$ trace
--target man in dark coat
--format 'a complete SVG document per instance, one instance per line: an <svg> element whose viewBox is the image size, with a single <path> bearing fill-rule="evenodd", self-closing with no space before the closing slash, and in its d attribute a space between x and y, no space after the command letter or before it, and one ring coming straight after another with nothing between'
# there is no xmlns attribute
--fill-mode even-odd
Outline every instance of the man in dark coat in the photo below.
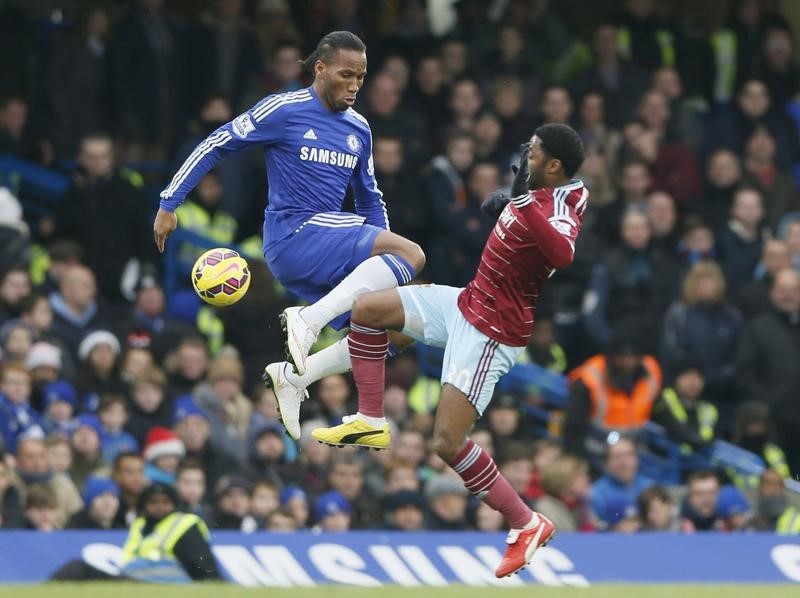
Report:
<svg viewBox="0 0 800 598"><path fill-rule="evenodd" d="M770 292L772 308L752 320L746 327L742 335L736 358L737 381L743 397L763 401L769 405L777 422L778 440L786 453L793 475L800 471L800 367L800 274L789 267L775 274Z"/></svg>

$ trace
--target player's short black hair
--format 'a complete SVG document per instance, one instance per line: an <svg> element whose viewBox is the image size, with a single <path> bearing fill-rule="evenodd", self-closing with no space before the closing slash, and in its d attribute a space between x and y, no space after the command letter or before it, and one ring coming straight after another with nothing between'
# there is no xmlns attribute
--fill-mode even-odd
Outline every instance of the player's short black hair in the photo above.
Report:
<svg viewBox="0 0 800 598"><path fill-rule="evenodd" d="M583 143L576 131L567 125L556 123L548 123L537 128L534 133L541 142L542 150L551 158L560 160L566 176L571 178L579 169L585 159L585 151Z"/></svg>
<svg viewBox="0 0 800 598"><path fill-rule="evenodd" d="M302 61L302 67L309 72L313 73L315 61L320 60L324 62L330 61L338 50L352 50L362 52L366 52L366 44L356 35L347 31L334 31L326 35L321 39L316 48L307 58Z"/></svg>

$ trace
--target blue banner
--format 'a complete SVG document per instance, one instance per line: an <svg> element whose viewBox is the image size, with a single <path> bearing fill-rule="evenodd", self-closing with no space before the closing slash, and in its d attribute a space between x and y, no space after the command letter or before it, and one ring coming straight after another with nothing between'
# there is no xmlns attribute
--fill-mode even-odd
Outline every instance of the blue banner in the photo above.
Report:
<svg viewBox="0 0 800 598"><path fill-rule="evenodd" d="M319 584L433 586L452 584L517 586L528 584L555 586L587 586L597 583L623 582L636 583L698 582L703 583L800 583L800 544L796 538L769 534L706 534L690 535L668 534L560 534L554 544L537 551L534 562L518 576L498 581L493 574L505 547L503 534L461 533L352 532L337 534L293 533L289 534L218 532L213 534L213 550L227 579L245 586L311 586ZM115 573L126 533L68 531L56 533L1 531L0 536L0 583L42 581L68 560L80 558L110 573Z"/></svg>

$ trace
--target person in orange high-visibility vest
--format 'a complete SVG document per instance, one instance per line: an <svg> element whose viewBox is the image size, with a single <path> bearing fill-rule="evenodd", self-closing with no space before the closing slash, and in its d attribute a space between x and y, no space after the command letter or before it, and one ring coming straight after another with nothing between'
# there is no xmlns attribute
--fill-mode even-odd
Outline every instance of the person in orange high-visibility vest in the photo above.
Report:
<svg viewBox="0 0 800 598"><path fill-rule="evenodd" d="M594 356L569 374L570 392L567 404L564 429L564 441L567 451L580 455L585 454L584 444L590 424L605 430L620 429L635 429L644 426L649 420L654 401L659 395L662 384L662 373L658 362L651 356L641 354L634 332L615 333L605 352Z"/></svg>

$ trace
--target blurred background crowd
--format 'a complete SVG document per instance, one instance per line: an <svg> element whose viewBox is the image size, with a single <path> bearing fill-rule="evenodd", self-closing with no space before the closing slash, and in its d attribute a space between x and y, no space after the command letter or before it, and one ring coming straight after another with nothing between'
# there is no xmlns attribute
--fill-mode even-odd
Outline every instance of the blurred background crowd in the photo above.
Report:
<svg viewBox="0 0 800 598"><path fill-rule="evenodd" d="M0 200L0 528L125 528L132 520L140 494L150 481L175 484L184 509L205 517L212 529L300 529L499 530L505 526L499 515L474 499L430 449L428 439L438 393L436 355L412 350L390 361L385 405L393 426L391 451L360 452L308 442L310 428L337 423L355 408L354 390L349 376L330 376L313 386L303 408L303 439L295 444L279 426L273 395L259 381L264 365L284 356L277 314L295 300L276 284L261 260L260 238L267 183L259 151L232 156L205 177L178 212L181 227L248 255L254 281L244 301L220 312L198 304L184 274L201 249L188 240L172 240L177 267L167 269L151 238L158 191L197 142L266 95L309 85L299 63L328 31L346 29L362 37L368 45L369 73L356 106L373 129L375 173L395 232L419 243L429 256L421 281L462 286L472 278L492 222L479 210L482 199L511 180L509 168L538 124L569 123L582 135L588 155L579 174L592 192L574 264L554 276L539 302L535 334L524 356L525 366L568 383L556 405L535 384L499 392L473 435L521 495L564 531L769 530L800 534L800 515L784 482L800 473L800 107L796 3L777 0L688 1L406 0L110 0L104 1L0 1ZM657 422L688 462L721 438L751 452L767 467L759 477L724 468L686 467L677 483L642 471L638 430Z"/></svg>

